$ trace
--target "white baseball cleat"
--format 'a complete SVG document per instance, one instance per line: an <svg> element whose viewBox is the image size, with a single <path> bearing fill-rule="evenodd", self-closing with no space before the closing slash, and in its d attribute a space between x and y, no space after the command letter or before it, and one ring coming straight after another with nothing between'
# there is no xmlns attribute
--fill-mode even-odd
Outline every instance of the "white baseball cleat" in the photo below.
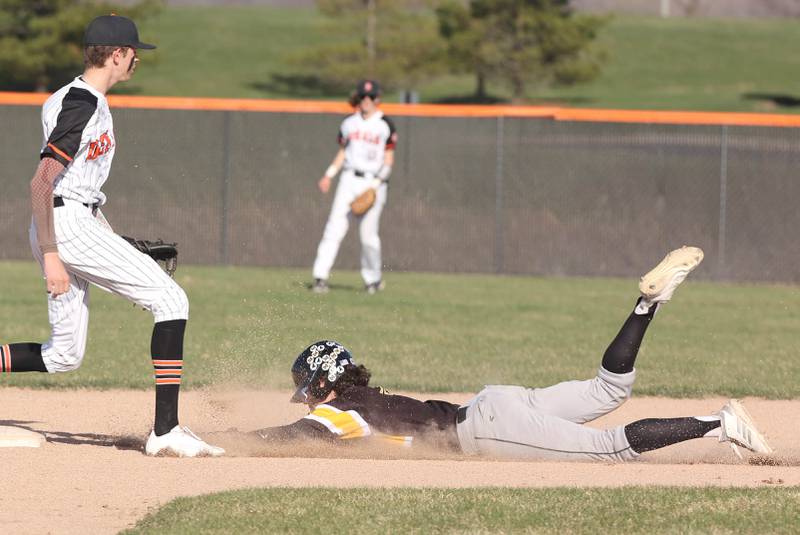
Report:
<svg viewBox="0 0 800 535"><path fill-rule="evenodd" d="M378 282L365 285L365 290L368 294L373 295L385 289L385 284L383 280L376 281Z"/></svg>
<svg viewBox="0 0 800 535"><path fill-rule="evenodd" d="M189 457L208 456L215 457L223 455L226 451L222 448L213 446L208 444L202 440L186 427L175 426L171 431L163 435L157 437L152 430L145 447L145 453L150 456L163 455L169 455L181 457Z"/></svg>
<svg viewBox="0 0 800 535"><path fill-rule="evenodd" d="M663 303L670 300L675 290L700 263L703 259L704 253L699 247L684 246L670 252L659 264L640 279L639 287L641 294L649 304Z"/></svg>
<svg viewBox="0 0 800 535"><path fill-rule="evenodd" d="M771 454L773 450L764 437L757 429L752 419L739 401L732 399L718 413L721 419L721 427L720 442L728 442L736 455L741 459L743 457L736 446L740 446L756 453Z"/></svg>
<svg viewBox="0 0 800 535"><path fill-rule="evenodd" d="M326 279L315 279L311 287L312 292L319 294L325 294L329 292L329 287Z"/></svg>

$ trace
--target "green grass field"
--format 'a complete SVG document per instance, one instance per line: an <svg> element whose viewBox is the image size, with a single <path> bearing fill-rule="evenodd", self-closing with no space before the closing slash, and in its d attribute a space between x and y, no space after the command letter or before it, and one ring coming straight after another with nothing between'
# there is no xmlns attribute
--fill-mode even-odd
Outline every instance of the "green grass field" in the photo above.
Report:
<svg viewBox="0 0 800 535"><path fill-rule="evenodd" d="M594 375L606 347L630 311L637 297L637 280L577 279L400 273L387 274L388 290L374 297L363 294L357 273L337 272L332 293L319 296L307 291L308 270L291 270L181 266L176 278L189 294L191 309L185 349L186 388L228 383L260 387L290 387L289 365L305 346L320 338L335 338L351 349L355 357L374 371L374 382L395 390L429 391L477 391L483 384L505 383L535 386ZM676 293L676 298L659 312L648 334L638 360L637 394L693 397L714 395L792 398L800 396L800 366L797 337L800 327L800 288L787 286L710 284L690 281ZM69 374L17 374L3 378L3 384L55 388L152 388L149 348L152 316L123 300L93 288L88 351L82 368ZM45 341L49 330L42 282L34 262L0 262L0 341Z"/></svg>
<svg viewBox="0 0 800 535"><path fill-rule="evenodd" d="M602 76L591 83L569 88L531 90L528 95L532 103L548 102L583 107L790 112L800 111L800 83L795 74L800 66L800 59L786 52L800 45L800 26L793 20L669 19L616 16L604 30L600 40L609 57ZM159 50L146 54L134 80L119 89L140 94L220 97L297 98L270 87L271 74L288 74L283 58L303 46L337 38L324 34L321 16L312 10L257 7L170 7L142 24L142 38L159 44ZM469 96L474 86L471 76L443 76L433 78L417 89L425 102ZM510 96L502 87L490 84L490 92L501 99ZM341 99L346 95L310 94L303 97ZM396 100L396 95L388 94L386 101Z"/></svg>
<svg viewBox="0 0 800 535"><path fill-rule="evenodd" d="M301 533L308 534L353 533L567 533L594 535L599 532L638 534L667 533L704 533L727 534L796 533L800 504L800 488L743 489L629 488L616 489L513 489L483 488L451 489L291 489L281 488L239 491L199 497L177 499L123 533L127 535L150 533L196 534L227 533Z"/></svg>

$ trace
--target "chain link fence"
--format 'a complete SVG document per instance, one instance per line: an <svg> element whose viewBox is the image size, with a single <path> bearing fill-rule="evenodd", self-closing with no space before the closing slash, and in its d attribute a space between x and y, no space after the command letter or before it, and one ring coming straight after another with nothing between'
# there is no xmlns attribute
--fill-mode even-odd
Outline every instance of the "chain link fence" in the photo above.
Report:
<svg viewBox="0 0 800 535"><path fill-rule="evenodd" d="M411 117L395 117L400 139L381 231L386 269L393 270L582 276L637 276L669 249L686 243L703 247L707 262L697 276L718 280L800 282L800 248L795 233L800 226L800 214L795 206L800 195L796 171L800 162L800 131L790 128L594 123L501 117L489 118ZM118 233L179 241L182 263L311 267L332 199L319 194L315 184L335 152L340 116L319 114L119 109L114 111L117 148L112 174L104 189L110 199L103 211ZM41 135L38 107L1 106L3 130L0 211L0 259L28 259L29 181L36 164ZM336 268L358 268L358 234L352 229L342 246Z"/></svg>

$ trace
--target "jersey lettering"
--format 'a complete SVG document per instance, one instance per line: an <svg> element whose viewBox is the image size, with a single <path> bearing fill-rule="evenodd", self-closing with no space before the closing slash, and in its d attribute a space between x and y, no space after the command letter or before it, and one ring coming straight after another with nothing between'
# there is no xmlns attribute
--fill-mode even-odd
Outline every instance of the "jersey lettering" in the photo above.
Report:
<svg viewBox="0 0 800 535"><path fill-rule="evenodd" d="M357 140L377 145L383 141L379 135L368 132L362 131L355 131L348 134L348 141Z"/></svg>
<svg viewBox="0 0 800 535"><path fill-rule="evenodd" d="M96 141L90 141L86 159L87 161L94 160L108 153L114 145L106 130Z"/></svg>
<svg viewBox="0 0 800 535"><path fill-rule="evenodd" d="M385 117L381 111L378 111L366 119L358 113L349 116L342 122L339 133L338 140L345 152L345 167L359 171L371 173L376 173L383 164L386 150L394 150L397 140L397 135L392 121Z"/></svg>

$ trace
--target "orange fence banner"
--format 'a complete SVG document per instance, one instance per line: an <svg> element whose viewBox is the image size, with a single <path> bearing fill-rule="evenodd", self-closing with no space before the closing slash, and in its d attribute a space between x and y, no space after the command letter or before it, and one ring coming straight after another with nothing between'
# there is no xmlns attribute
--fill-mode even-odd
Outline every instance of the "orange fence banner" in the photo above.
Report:
<svg viewBox="0 0 800 535"><path fill-rule="evenodd" d="M665 124L763 126L776 127L800 127L800 115L726 112L669 111L572 108L550 106L413 104L383 103L382 108L388 115L434 117L496 117L541 118L564 121ZM161 109L182 110L271 112L276 113L347 114L353 110L347 102L337 101L208 98L190 97L168 97L117 95L110 95L108 99L111 106L117 108ZM41 106L49 95L44 93L0 92L0 105Z"/></svg>

